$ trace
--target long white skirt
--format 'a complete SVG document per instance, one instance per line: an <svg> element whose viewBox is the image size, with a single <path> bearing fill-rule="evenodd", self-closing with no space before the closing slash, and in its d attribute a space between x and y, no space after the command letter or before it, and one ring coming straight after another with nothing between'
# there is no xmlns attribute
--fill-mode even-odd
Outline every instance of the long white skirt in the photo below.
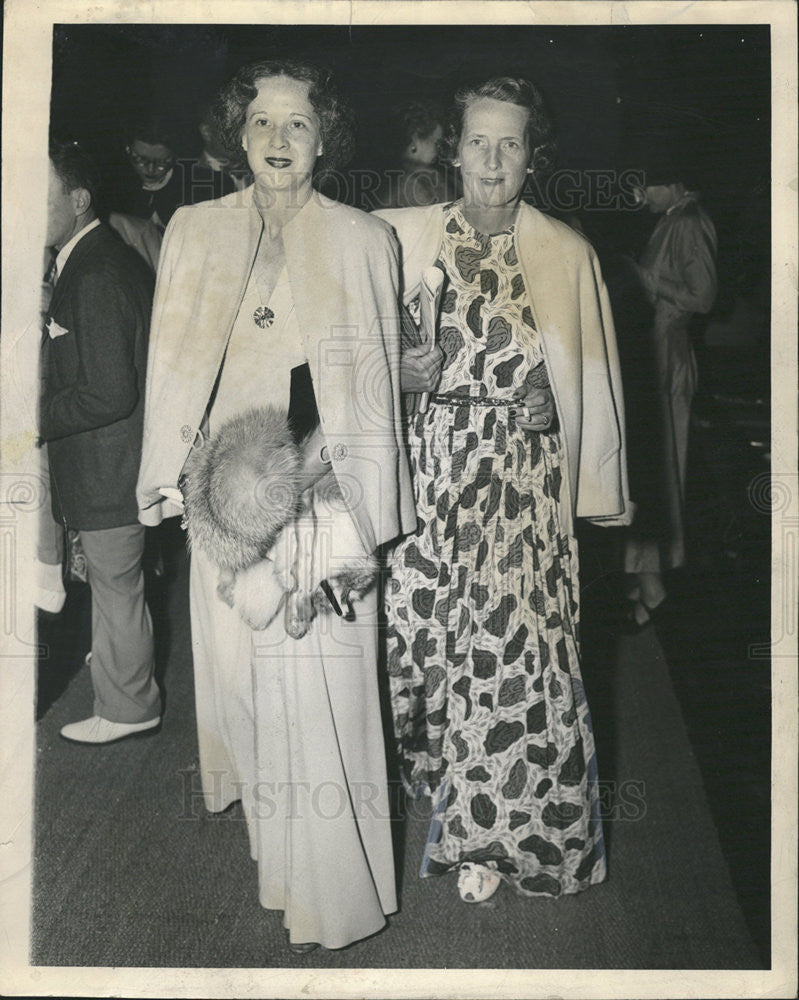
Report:
<svg viewBox="0 0 799 1000"><path fill-rule="evenodd" d="M201 779L206 807L218 812L240 798L246 817L252 857L258 862L260 904L283 912L292 943L317 942L327 948L340 948L378 931L397 908L384 748L377 682L377 611L375 590L355 603L356 621L346 622L334 615L317 617L306 635L299 641L286 636L282 612L266 630L254 632L216 594L217 570L200 551L194 551L191 566L191 615Z"/></svg>

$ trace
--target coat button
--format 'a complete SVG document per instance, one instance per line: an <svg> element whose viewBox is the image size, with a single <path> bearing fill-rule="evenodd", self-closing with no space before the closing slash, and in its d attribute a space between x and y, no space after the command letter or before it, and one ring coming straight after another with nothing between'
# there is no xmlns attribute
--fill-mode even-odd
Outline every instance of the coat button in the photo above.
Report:
<svg viewBox="0 0 799 1000"><path fill-rule="evenodd" d="M345 444L339 442L333 446L332 453L333 460L339 462L346 458L348 454L348 450Z"/></svg>
<svg viewBox="0 0 799 1000"><path fill-rule="evenodd" d="M194 441L195 434L192 428L188 425L182 425L180 432L181 440L185 443L190 444Z"/></svg>

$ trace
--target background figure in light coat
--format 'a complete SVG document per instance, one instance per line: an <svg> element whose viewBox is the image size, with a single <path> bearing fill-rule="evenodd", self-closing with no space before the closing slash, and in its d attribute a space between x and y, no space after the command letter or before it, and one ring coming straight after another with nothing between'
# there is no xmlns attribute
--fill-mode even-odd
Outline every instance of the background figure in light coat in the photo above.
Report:
<svg viewBox="0 0 799 1000"><path fill-rule="evenodd" d="M654 310L651 334L658 389L662 446L660 478L664 490L663 506L667 513L666 531L661 539L636 529L635 520L628 532L624 561L630 605L628 623L632 630L645 626L667 596L661 573L685 564L684 511L688 442L692 402L697 388L697 363L691 339L691 321L696 313L708 313L714 304L717 287L716 263L717 239L713 222L700 204L697 192L688 190L679 178L679 167L647 174L648 181L665 181L661 183L649 183L640 195L651 212L660 216L635 271Z"/></svg>

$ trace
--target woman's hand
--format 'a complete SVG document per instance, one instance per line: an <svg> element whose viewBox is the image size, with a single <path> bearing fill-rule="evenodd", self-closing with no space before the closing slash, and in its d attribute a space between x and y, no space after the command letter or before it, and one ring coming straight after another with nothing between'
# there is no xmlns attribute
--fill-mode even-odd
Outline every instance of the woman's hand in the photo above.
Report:
<svg viewBox="0 0 799 1000"><path fill-rule="evenodd" d="M526 431L546 432L552 428L556 413L553 395L550 388L536 388L528 389L522 385L514 394L518 401L516 407L512 409L516 416L517 426Z"/></svg>
<svg viewBox="0 0 799 1000"><path fill-rule="evenodd" d="M438 384L444 359L443 351L437 345L430 349L426 346L409 348L402 352L400 367L400 383L402 392L406 393L421 392L432 392Z"/></svg>

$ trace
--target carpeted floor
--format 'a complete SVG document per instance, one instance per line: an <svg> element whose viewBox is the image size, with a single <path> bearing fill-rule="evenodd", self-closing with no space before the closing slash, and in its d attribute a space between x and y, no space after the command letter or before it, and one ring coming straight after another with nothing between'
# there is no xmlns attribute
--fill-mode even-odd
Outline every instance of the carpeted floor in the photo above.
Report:
<svg viewBox="0 0 799 1000"><path fill-rule="evenodd" d="M160 734L97 749L68 744L57 736L60 726L87 713L92 702L88 672L84 667L39 722L32 962L38 965L187 967L428 968L762 969L734 893L663 654L652 629L601 649L585 637L585 677L597 739L609 860L608 882L576 897L540 901L518 898L504 887L490 902L472 907L459 902L453 877L419 880L415 874L428 823L424 808L393 797L405 815L395 823L402 905L384 932L339 952L318 951L300 959L287 952L279 914L258 907L255 864L250 860L243 820L235 808L219 816L206 815L199 800L185 562L181 560L157 623L166 655L161 667L168 699Z"/></svg>

